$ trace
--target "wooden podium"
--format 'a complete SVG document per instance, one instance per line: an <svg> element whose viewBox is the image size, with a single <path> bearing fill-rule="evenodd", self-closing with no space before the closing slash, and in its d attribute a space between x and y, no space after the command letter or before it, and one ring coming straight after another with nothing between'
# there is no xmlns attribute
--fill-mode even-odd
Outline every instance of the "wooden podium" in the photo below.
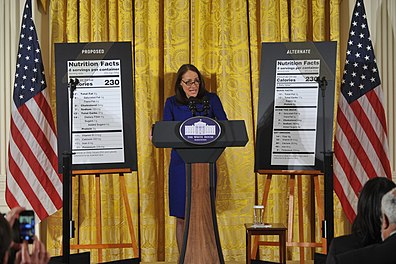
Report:
<svg viewBox="0 0 396 264"><path fill-rule="evenodd" d="M246 129L244 121L236 120L232 121L216 121L220 124L222 133L216 141L205 145L196 145L185 141L179 134L179 128L182 122L174 121L159 121L154 125L152 142L158 148L174 148L186 163L186 208L184 233L182 250L179 260L180 264L184 263L193 264L211 263L215 264L219 263L223 264L224 260L220 243L216 214L215 203L215 172L214 167L216 161L226 147L236 147L245 146L248 140Z"/></svg>

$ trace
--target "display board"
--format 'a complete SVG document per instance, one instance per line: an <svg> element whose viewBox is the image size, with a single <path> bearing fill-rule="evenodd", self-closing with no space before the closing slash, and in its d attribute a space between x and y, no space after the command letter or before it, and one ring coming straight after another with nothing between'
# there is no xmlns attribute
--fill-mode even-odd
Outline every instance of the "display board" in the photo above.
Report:
<svg viewBox="0 0 396 264"><path fill-rule="evenodd" d="M331 151L332 146L333 128L334 97L336 54L336 42L289 42L285 43L263 43L261 53L260 86L258 108L255 165L255 171L264 170L323 170L323 151Z"/></svg>
<svg viewBox="0 0 396 264"><path fill-rule="evenodd" d="M69 153L72 147L72 162L73 170L98 170L120 168L129 168L133 171L137 171L137 166L134 91L132 79L132 58L130 42L95 42L91 43L55 43L56 80L59 172L62 173L63 160L62 162L63 153ZM74 85L75 89L72 97L71 90Z"/></svg>

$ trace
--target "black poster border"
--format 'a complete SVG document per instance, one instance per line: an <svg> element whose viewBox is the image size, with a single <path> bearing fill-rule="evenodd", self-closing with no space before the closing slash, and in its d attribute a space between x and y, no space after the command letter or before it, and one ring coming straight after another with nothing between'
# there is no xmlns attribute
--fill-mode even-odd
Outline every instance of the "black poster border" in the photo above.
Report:
<svg viewBox="0 0 396 264"><path fill-rule="evenodd" d="M81 61L88 60L120 60L121 66L121 80L123 127L124 145L124 162L118 163L98 163L72 164L73 170L101 170L123 168L128 168L133 171L137 171L136 125L135 116L135 107L134 90L132 76L132 50L131 42L91 42L89 43L55 43L56 104L58 139L58 169L59 173L63 173L63 154L70 152L70 129L69 124L70 116L68 88L69 82L67 70L67 62L77 60ZM76 89L79 89L78 84Z"/></svg>
<svg viewBox="0 0 396 264"><path fill-rule="evenodd" d="M260 81L258 108L255 159L255 172L260 171L269 170L276 171L295 170L304 171L309 170L324 171L324 152L331 151L332 147L333 134L334 108L335 85L336 57L337 43L334 41L324 41L322 42L280 42L262 43L261 56ZM271 158L273 132L274 102L276 79L276 64L277 60L316 60L320 60L320 72L318 77L327 81L324 101L322 98L322 92L319 85L318 100L317 125L315 157L315 163L313 166L301 165L271 165ZM323 127L323 119L326 121Z"/></svg>

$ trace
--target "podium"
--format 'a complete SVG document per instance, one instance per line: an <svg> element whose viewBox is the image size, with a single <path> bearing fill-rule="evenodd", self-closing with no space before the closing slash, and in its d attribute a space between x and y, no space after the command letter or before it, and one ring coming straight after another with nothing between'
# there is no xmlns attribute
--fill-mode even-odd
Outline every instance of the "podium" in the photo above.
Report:
<svg viewBox="0 0 396 264"><path fill-rule="evenodd" d="M182 250L179 259L180 264L186 263L193 264L211 263L215 264L219 263L223 264L224 260L220 243L216 214L215 203L215 163L226 147L240 147L246 145L248 138L244 121L240 120L235 120L231 121L217 121L221 128L221 133L216 141L203 145L190 143L183 139L179 132L179 129L182 122L176 121L159 121L154 125L152 133L152 143L158 148L174 148L186 163L186 204L185 221Z"/></svg>

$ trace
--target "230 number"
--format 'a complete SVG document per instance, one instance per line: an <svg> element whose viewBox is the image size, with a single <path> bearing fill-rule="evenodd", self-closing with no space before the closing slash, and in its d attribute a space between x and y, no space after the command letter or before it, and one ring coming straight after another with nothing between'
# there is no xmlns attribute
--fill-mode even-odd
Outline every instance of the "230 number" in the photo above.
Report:
<svg viewBox="0 0 396 264"><path fill-rule="evenodd" d="M105 85L119 85L119 79L110 79L108 80L104 80Z"/></svg>
<svg viewBox="0 0 396 264"><path fill-rule="evenodd" d="M305 81L310 82L316 81L317 77L318 76L306 76L305 79Z"/></svg>

